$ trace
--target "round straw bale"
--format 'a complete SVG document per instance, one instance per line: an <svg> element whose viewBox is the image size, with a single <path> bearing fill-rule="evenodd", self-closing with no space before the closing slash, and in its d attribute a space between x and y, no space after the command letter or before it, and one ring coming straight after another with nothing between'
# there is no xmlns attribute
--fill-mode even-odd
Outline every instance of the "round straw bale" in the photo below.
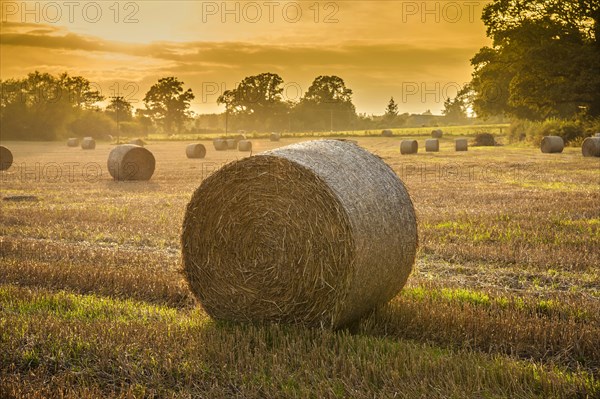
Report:
<svg viewBox="0 0 600 399"><path fill-rule="evenodd" d="M468 151L468 140L463 138L459 139L456 139L455 142L455 151Z"/></svg>
<svg viewBox="0 0 600 399"><path fill-rule="evenodd" d="M600 137L600 133L595 133L594 137Z"/></svg>
<svg viewBox="0 0 600 399"><path fill-rule="evenodd" d="M248 140L242 140L238 142L238 150L240 151L247 152L251 152L252 150L252 142Z"/></svg>
<svg viewBox="0 0 600 399"><path fill-rule="evenodd" d="M416 154L418 151L418 142L415 140L402 140L400 146L400 150L401 154Z"/></svg>
<svg viewBox="0 0 600 399"><path fill-rule="evenodd" d="M231 139L226 139L226 141L227 149L231 150L232 149L236 149L237 147L238 140L237 140L233 138L229 138Z"/></svg>
<svg viewBox="0 0 600 399"><path fill-rule="evenodd" d="M600 157L600 136L596 137L589 137L584 140L582 144L582 153L584 157Z"/></svg>
<svg viewBox="0 0 600 399"><path fill-rule="evenodd" d="M6 170L10 168L13 162L13 155L11 151L7 148L3 146L0 146L0 171L2 171Z"/></svg>
<svg viewBox="0 0 600 399"><path fill-rule="evenodd" d="M191 144L186 147L186 154L187 158L194 159L201 159L205 157L206 153L206 149L204 145L199 143L194 143L196 144Z"/></svg>
<svg viewBox="0 0 600 399"><path fill-rule="evenodd" d="M270 321L306 324L316 326L341 327L355 320L394 297L405 283L414 263L417 245L417 229L415 213L411 200L403 184L392 170L378 157L348 141L322 140L295 144L230 163L204 180L191 199L184 218L182 236L183 267L189 286L210 316L217 319L236 321Z"/></svg>
<svg viewBox="0 0 600 399"><path fill-rule="evenodd" d="M393 132L391 130L387 129L383 130L382 129L381 135L384 137L391 137L393 136Z"/></svg>
<svg viewBox="0 0 600 399"><path fill-rule="evenodd" d="M227 149L227 143L225 139L215 139L214 138L213 143L215 150L220 151L228 150Z"/></svg>
<svg viewBox="0 0 600 399"><path fill-rule="evenodd" d="M276 142L279 141L281 137L279 133L271 133L270 137L270 141Z"/></svg>
<svg viewBox="0 0 600 399"><path fill-rule="evenodd" d="M128 142L128 144L139 145L137 146L142 146L142 147L146 145L146 142L143 140L139 138L137 138Z"/></svg>
<svg viewBox="0 0 600 399"><path fill-rule="evenodd" d="M544 136L541 142L541 149L542 153L562 153L564 146L564 142L561 136Z"/></svg>
<svg viewBox="0 0 600 399"><path fill-rule="evenodd" d="M427 139L425 142L425 146L426 152L438 152L439 150L439 140L437 139Z"/></svg>
<svg viewBox="0 0 600 399"><path fill-rule="evenodd" d="M67 146L70 147L78 147L79 145L79 139L77 138L69 138L67 141Z"/></svg>
<svg viewBox="0 0 600 399"><path fill-rule="evenodd" d="M122 181L127 180L149 180L153 175L155 168L155 158L151 152L143 147L130 144L118 145L110 152L107 164L109 172L114 179Z"/></svg>
<svg viewBox="0 0 600 399"><path fill-rule="evenodd" d="M91 150L95 149L96 145L96 144L95 140L91 137L84 137L81 143L81 148L85 150Z"/></svg>
<svg viewBox="0 0 600 399"><path fill-rule="evenodd" d="M431 135L432 138L436 138L438 139L442 137L443 135L443 131L440 129L434 129L436 130L432 130Z"/></svg>

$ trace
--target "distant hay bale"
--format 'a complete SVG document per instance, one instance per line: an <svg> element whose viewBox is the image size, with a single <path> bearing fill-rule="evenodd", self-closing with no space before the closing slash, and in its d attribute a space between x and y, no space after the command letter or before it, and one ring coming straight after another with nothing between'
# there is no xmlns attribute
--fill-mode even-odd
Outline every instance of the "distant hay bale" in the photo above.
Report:
<svg viewBox="0 0 600 399"><path fill-rule="evenodd" d="M496 143L494 135L490 133L477 133L474 138L472 144L474 146L494 146L498 143Z"/></svg>
<svg viewBox="0 0 600 399"><path fill-rule="evenodd" d="M466 139L456 139L455 142L455 151L468 151L468 140Z"/></svg>
<svg viewBox="0 0 600 399"><path fill-rule="evenodd" d="M12 165L13 161L13 155L11 151L7 148L3 146L0 146L0 171L8 170Z"/></svg>
<svg viewBox="0 0 600 399"><path fill-rule="evenodd" d="M78 147L79 145L79 139L77 138L69 138L67 141L67 146L70 147Z"/></svg>
<svg viewBox="0 0 600 399"><path fill-rule="evenodd" d="M186 147L186 154L187 158L194 159L201 159L205 157L206 153L206 149L204 145L199 143L194 143L196 144L191 144Z"/></svg>
<svg viewBox="0 0 600 399"><path fill-rule="evenodd" d="M431 131L431 137L437 139L442 138L443 134L443 131L440 129L436 129Z"/></svg>
<svg viewBox="0 0 600 399"><path fill-rule="evenodd" d="M600 137L600 133L595 133L594 137Z"/></svg>
<svg viewBox="0 0 600 399"><path fill-rule="evenodd" d="M232 150L236 149L237 147L238 140L234 139L235 138L225 139L226 143L227 149Z"/></svg>
<svg viewBox="0 0 600 399"><path fill-rule="evenodd" d="M544 136L541 142L541 149L542 153L562 153L564 146L564 141L562 137L558 136Z"/></svg>
<svg viewBox="0 0 600 399"><path fill-rule="evenodd" d="M276 142L280 141L281 136L280 135L279 133L271 133L270 137L270 141Z"/></svg>
<svg viewBox="0 0 600 399"><path fill-rule="evenodd" d="M381 135L384 137L392 137L393 135L393 134L392 130L386 129L384 130L382 130Z"/></svg>
<svg viewBox="0 0 600 399"><path fill-rule="evenodd" d="M95 140L91 137L84 137L81 143L81 148L85 150L91 150L95 149L96 145L96 144Z"/></svg>
<svg viewBox="0 0 600 399"><path fill-rule="evenodd" d="M155 170L155 159L152 153L147 149L143 147L131 144L118 145L110 152L107 163L108 169L111 176L116 180L122 181L131 180L149 180L152 176Z"/></svg>
<svg viewBox="0 0 600 399"><path fill-rule="evenodd" d="M143 147L144 146L146 145L146 142L143 140L139 138L137 138L128 142L128 144L131 144Z"/></svg>
<svg viewBox="0 0 600 399"><path fill-rule="evenodd" d="M427 139L425 142L425 146L426 152L439 152L439 140L437 139Z"/></svg>
<svg viewBox="0 0 600 399"><path fill-rule="evenodd" d="M418 151L418 142L415 140L402 140L400 146L400 150L401 154L416 154Z"/></svg>
<svg viewBox="0 0 600 399"><path fill-rule="evenodd" d="M251 152L252 150L252 142L248 140L242 140L238 142L238 150L244 152Z"/></svg>
<svg viewBox="0 0 600 399"><path fill-rule="evenodd" d="M582 144L582 155L585 157L600 157L600 135L592 137L589 137L584 140Z"/></svg>
<svg viewBox="0 0 600 399"><path fill-rule="evenodd" d="M228 149L228 146L226 140L222 139L214 139L213 141L213 145L216 151L223 151Z"/></svg>
<svg viewBox="0 0 600 399"><path fill-rule="evenodd" d="M390 167L377 157L351 142L323 140L295 144L230 163L205 179L196 191L187 207L181 236L184 273L191 289L210 316L220 320L261 322L266 321L284 322L337 328L346 325L393 298L404 285L411 271L417 249L417 228L414 208L405 187Z"/></svg>

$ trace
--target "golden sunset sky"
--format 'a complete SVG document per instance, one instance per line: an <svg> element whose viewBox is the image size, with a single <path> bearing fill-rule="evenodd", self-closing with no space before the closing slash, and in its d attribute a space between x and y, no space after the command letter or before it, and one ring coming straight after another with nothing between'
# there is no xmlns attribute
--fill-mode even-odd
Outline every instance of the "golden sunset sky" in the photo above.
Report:
<svg viewBox="0 0 600 399"><path fill-rule="evenodd" d="M105 96L114 95L117 90L140 108L144 94L160 77L178 76L196 95L192 108L197 113L221 112L215 101L220 91L232 88L246 76L266 72L277 73L285 80L285 99L297 100L317 75L339 75L354 92L353 100L359 113L382 114L391 95L399 104L400 112L421 113L429 109L436 114L442 112L444 96L454 96L457 87L469 81L471 72L469 60L482 46L489 44L480 15L486 2L470 1L207 1L76 1L30 2L1 0L0 78L4 79L22 77L35 70L57 74L65 71L74 75L82 75L96 84Z"/></svg>

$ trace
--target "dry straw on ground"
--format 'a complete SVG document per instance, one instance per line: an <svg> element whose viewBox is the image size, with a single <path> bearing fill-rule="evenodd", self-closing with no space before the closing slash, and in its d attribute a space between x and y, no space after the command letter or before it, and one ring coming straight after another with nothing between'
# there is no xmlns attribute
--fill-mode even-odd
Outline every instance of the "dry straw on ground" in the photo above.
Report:
<svg viewBox="0 0 600 399"><path fill-rule="evenodd" d="M213 141L213 145L216 151L222 151L227 150L228 146L227 147L227 142L223 139L214 139Z"/></svg>
<svg viewBox="0 0 600 399"><path fill-rule="evenodd" d="M401 154L416 154L418 151L418 142L415 140L402 140L400 146L400 150Z"/></svg>
<svg viewBox="0 0 600 399"><path fill-rule="evenodd" d="M564 146L564 142L561 136L544 136L541 142L541 153L562 153Z"/></svg>
<svg viewBox="0 0 600 399"><path fill-rule="evenodd" d="M183 267L190 287L210 315L217 319L239 321L277 321L318 326L340 327L349 323L394 297L406 282L414 261L417 244L416 218L411 200L402 182L382 160L349 141L324 140L300 143L239 160L229 164L207 178L196 191L187 207L182 234Z"/></svg>
<svg viewBox="0 0 600 399"><path fill-rule="evenodd" d="M201 159L205 157L206 153L206 149L204 145L199 143L193 143L195 144L191 144L186 147L186 154L187 158L194 159Z"/></svg>
<svg viewBox="0 0 600 399"><path fill-rule="evenodd" d="M3 146L0 146L0 171L7 170L10 168L13 162L13 155L11 151L7 148Z"/></svg>
<svg viewBox="0 0 600 399"><path fill-rule="evenodd" d="M280 140L281 136L279 133L271 133L270 137L270 141L276 142Z"/></svg>
<svg viewBox="0 0 600 399"><path fill-rule="evenodd" d="M427 139L425 142L425 146L426 152L439 152L439 140L437 139Z"/></svg>
<svg viewBox="0 0 600 399"><path fill-rule="evenodd" d="M95 140L91 137L84 137L81 143L81 148L85 150L91 150L95 149L96 145L96 144Z"/></svg>
<svg viewBox="0 0 600 399"><path fill-rule="evenodd" d="M153 175L155 168L155 158L151 152L143 147L130 144L116 146L110 153L107 162L109 172L114 179L122 181L131 180L149 180Z"/></svg>
<svg viewBox="0 0 600 399"><path fill-rule="evenodd" d="M238 142L238 150L244 152L251 152L252 150L252 142L248 140L242 140Z"/></svg>
<svg viewBox="0 0 600 399"><path fill-rule="evenodd" d="M468 140L466 139L456 139L455 142L455 151L467 151L468 149Z"/></svg>
<svg viewBox="0 0 600 399"><path fill-rule="evenodd" d="M589 137L584 140L582 144L582 153L584 157L600 157L600 135L596 137Z"/></svg>
<svg viewBox="0 0 600 399"><path fill-rule="evenodd" d="M382 131L381 135L384 137L391 137L393 136L393 132L391 130L387 129L386 129Z"/></svg>
<svg viewBox="0 0 600 399"><path fill-rule="evenodd" d="M70 147L78 147L79 145L79 139L77 138L69 138L67 141L67 146Z"/></svg>

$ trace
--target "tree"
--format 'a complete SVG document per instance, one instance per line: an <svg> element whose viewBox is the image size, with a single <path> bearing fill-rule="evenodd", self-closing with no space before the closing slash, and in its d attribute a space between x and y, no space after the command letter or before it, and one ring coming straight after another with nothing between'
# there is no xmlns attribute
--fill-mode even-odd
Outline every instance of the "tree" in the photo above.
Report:
<svg viewBox="0 0 600 399"><path fill-rule="evenodd" d="M96 103L97 103L105 99L104 98L99 91L93 89L91 82L80 76L69 76L66 72L58 76L58 83L62 91L61 95L66 97L71 104L77 109L97 109Z"/></svg>
<svg viewBox="0 0 600 399"><path fill-rule="evenodd" d="M110 104L106 107L106 114L116 121L121 121L126 122L132 120L132 116L133 106L124 97L116 96L111 98Z"/></svg>
<svg viewBox="0 0 600 399"><path fill-rule="evenodd" d="M391 97L386 108L384 115L384 121L390 124L390 125L394 123L398 115L399 109L398 111L398 106L395 102L393 97Z"/></svg>
<svg viewBox="0 0 600 399"><path fill-rule="evenodd" d="M195 97L191 89L183 90L184 83L180 81L175 77L160 78L157 83L152 86L146 94L143 101L147 110L147 115L155 122L161 125L166 133L174 131L180 132L186 120L190 118L191 114L189 110L190 103Z"/></svg>
<svg viewBox="0 0 600 399"><path fill-rule="evenodd" d="M346 87L344 80L336 76L319 76L314 80L296 108L296 112L299 117L300 122L306 127L310 129L330 130L339 129L350 128L357 119L355 107L352 101L352 90Z"/></svg>
<svg viewBox="0 0 600 399"><path fill-rule="evenodd" d="M567 118L583 113L592 116L600 115L600 61L600 8L597 0L560 1L556 0L496 0L484 7L482 19L487 28L487 35L493 39L493 47L483 47L471 60L474 70L471 85L473 93L473 108L479 116L506 114L525 119L538 120L554 117Z"/></svg>
<svg viewBox="0 0 600 399"><path fill-rule="evenodd" d="M468 95L471 87L467 85L463 88L457 93L456 97L452 98L448 97L444 102L444 108L443 113L447 121L450 122L455 123L464 121L467 117L468 99Z"/></svg>

